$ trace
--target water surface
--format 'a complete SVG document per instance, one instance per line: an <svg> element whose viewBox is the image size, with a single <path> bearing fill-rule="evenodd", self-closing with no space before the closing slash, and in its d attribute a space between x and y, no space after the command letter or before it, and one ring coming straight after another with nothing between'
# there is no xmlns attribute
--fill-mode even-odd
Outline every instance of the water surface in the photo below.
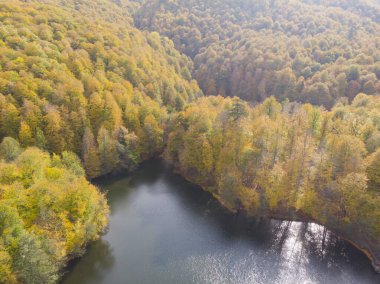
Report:
<svg viewBox="0 0 380 284"><path fill-rule="evenodd" d="M313 224L248 219L234 216L221 207L211 196L172 172L170 168L161 160L154 160L146 163L132 176L113 178L101 183L101 188L106 191L111 209L110 225L108 233L99 241L92 244L84 257L72 263L63 281L64 284L85 284L89 283L120 284L178 284L182 283L229 284L261 283L265 284L278 283L284 284L329 283L355 284L380 283L380 277L372 269L370 263L364 255L346 242L325 231L323 227Z"/></svg>

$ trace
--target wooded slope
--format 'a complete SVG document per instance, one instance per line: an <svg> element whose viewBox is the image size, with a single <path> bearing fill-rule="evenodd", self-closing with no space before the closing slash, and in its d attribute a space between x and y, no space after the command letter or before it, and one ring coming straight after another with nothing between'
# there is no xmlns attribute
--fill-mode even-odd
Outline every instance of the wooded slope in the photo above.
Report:
<svg viewBox="0 0 380 284"><path fill-rule="evenodd" d="M280 102L286 99L331 107L341 97L347 97L351 100L359 93L373 94L380 91L380 5L375 1L359 1L343 0L339 1L275 0L206 0L174 0L160 1L145 1L134 17L138 27L162 33L172 39L178 49L193 58L195 67L194 76L206 95L237 96L249 101L259 102L270 96L275 96Z"/></svg>

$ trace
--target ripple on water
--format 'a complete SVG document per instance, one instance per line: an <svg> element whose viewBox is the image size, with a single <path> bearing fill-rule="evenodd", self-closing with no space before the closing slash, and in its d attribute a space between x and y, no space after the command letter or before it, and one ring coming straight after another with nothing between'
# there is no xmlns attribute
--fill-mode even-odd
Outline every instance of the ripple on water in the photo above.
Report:
<svg viewBox="0 0 380 284"><path fill-rule="evenodd" d="M186 270L186 274L190 274L193 283L212 284L315 284L337 283L338 284L355 284L359 283L357 279L352 279L350 275L344 271L339 271L336 275L329 273L328 275L322 270L312 268L314 264L309 259L310 249L305 243L317 243L319 247L315 249L323 259L323 250L322 245L325 231L324 227L314 224L308 224L293 222L281 222L276 230L276 236L275 240L268 251L256 250L249 250L243 255L238 252L239 258L236 257L237 254L233 247L228 252L218 253L209 253L202 255L194 255L189 257L182 261L177 261L169 265L168 272L173 269ZM327 263L331 260L326 260L327 266L333 269L334 263ZM331 235L327 232L325 243L327 243ZM188 275L184 276L188 280Z"/></svg>

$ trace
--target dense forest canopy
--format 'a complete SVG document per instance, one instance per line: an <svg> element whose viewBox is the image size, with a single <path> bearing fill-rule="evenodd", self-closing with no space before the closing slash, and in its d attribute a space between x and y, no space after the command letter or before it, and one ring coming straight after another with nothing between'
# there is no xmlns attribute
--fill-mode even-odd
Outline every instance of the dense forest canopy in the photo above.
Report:
<svg viewBox="0 0 380 284"><path fill-rule="evenodd" d="M54 153L61 153L66 150L73 151L82 157L88 177L92 178L122 168L132 169L142 160L161 150L162 144L163 123L168 113L182 109L186 103L192 101L201 93L197 85L191 78L192 62L173 48L171 40L161 38L157 33L143 33L130 26L128 18L123 21L112 22L101 13L96 17L98 9L106 13L102 7L107 1L81 1L74 7L71 1L60 2L63 6L13 1L0 4L0 138L8 136L18 138L23 146L36 146ZM114 14L120 11L120 18L127 17L119 6L113 5L109 8L112 18L118 19Z"/></svg>
<svg viewBox="0 0 380 284"><path fill-rule="evenodd" d="M21 149L19 143L12 138L5 138L0 145L0 277L0 283L55 283L61 277L61 270L69 258L83 255L85 245L90 241L97 240L107 225L108 206L105 197L99 193L97 189L86 180L80 161L75 154L63 151L62 156L51 155L36 148Z"/></svg>
<svg viewBox="0 0 380 284"><path fill-rule="evenodd" d="M135 20L138 27L160 32L172 39L178 49L193 58L195 67L194 75L206 95L238 96L249 101L262 101L273 94L280 101L287 99L330 107L341 97L347 97L351 100L359 93L373 94L380 91L380 6L378 2L341 0L334 1L282 0L226 0L210 1L190 0L145 1L136 14Z"/></svg>

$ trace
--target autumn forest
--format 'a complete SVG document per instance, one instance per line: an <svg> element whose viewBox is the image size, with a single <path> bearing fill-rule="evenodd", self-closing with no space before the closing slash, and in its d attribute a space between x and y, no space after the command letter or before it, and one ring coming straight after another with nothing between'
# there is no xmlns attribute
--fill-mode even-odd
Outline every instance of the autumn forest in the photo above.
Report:
<svg viewBox="0 0 380 284"><path fill-rule="evenodd" d="M144 161L161 156L172 164L176 172L209 192L231 212L243 212L249 216L312 222L325 226L351 242L369 257L375 270L380 270L380 6L378 1L328 0L186 0L39 0L0 0L0 283L58 283L69 260L83 256L89 243L100 238L107 228L109 211L106 195L91 182L97 178L132 172Z"/></svg>

